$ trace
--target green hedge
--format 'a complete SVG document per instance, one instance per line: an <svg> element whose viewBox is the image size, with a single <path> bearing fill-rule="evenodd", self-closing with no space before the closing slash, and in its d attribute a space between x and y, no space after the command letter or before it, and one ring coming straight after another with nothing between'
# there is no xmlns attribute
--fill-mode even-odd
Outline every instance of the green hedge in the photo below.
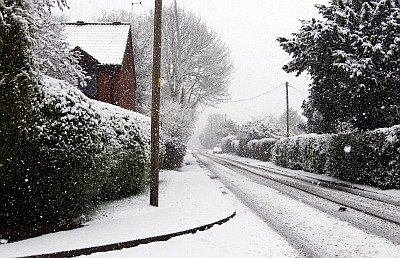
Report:
<svg viewBox="0 0 400 258"><path fill-rule="evenodd" d="M324 135L312 134L302 135L286 138L274 139L252 140L247 142L243 139L237 140L232 137L223 138L222 145L224 152L231 152L241 156L253 158L266 161L270 160L280 166L292 169L300 169L314 173L321 174L325 174L351 182L379 187L383 189L400 189L400 125L392 127L366 132L331 135L326 134Z"/></svg>
<svg viewBox="0 0 400 258"><path fill-rule="evenodd" d="M247 142L245 139L237 140L237 136L228 136L221 139L221 145L223 152L228 153L234 153L237 155L257 159L264 161L270 161L272 156L271 155L271 151L277 139L273 138L266 138L258 140L251 140Z"/></svg>
<svg viewBox="0 0 400 258"><path fill-rule="evenodd" d="M270 138L263 138L265 139L257 140L253 140L249 141L246 145L246 150L245 152L247 157L256 159L264 161L270 161L272 156L271 151L275 144L277 140L278 139Z"/></svg>
<svg viewBox="0 0 400 258"><path fill-rule="evenodd" d="M101 130L103 137L103 150L102 157L104 164L107 164L106 174L108 179L101 189L102 199L112 199L124 197L140 192L145 185L148 178L150 163L150 125L147 117L143 117L126 110L109 105L102 104L100 113L103 113L104 118L101 124Z"/></svg>
<svg viewBox="0 0 400 258"><path fill-rule="evenodd" d="M171 140L167 141L163 144L164 149L160 166L163 169L173 170L181 167L187 150L186 146L182 143Z"/></svg>
<svg viewBox="0 0 400 258"><path fill-rule="evenodd" d="M272 161L278 165L281 166L293 169L300 169L319 174L324 173L324 169L329 149L330 139L331 141L331 135L325 135L309 134L307 135L303 135L279 139L272 150Z"/></svg>
<svg viewBox="0 0 400 258"><path fill-rule="evenodd" d="M150 148L150 123L148 118L120 108L88 99L78 89L63 82L46 77L42 77L41 92L38 101L40 105L40 118L32 129L31 136L25 147L30 151L30 155L22 167L17 164L25 161L16 160L10 161L16 163L13 170L1 170L2 186L0 192L0 220L5 227L22 226L32 226L44 224L70 225L82 222L96 205L100 201L123 197L140 191L145 184L148 177ZM0 167L5 163L9 161L0 160Z"/></svg>
<svg viewBox="0 0 400 258"><path fill-rule="evenodd" d="M286 138L282 138L276 142L275 146L272 152L274 162L278 165L293 169L301 169L315 173L322 173L351 182L379 187L383 189L400 189L400 126L394 126L394 127L365 132L331 135L320 135L312 134Z"/></svg>
<svg viewBox="0 0 400 258"><path fill-rule="evenodd" d="M396 126L391 128L374 130L369 132L346 134L334 136L332 140L328 157L325 169L325 173L338 178L352 182L371 185L379 187L383 189L400 189L400 126Z"/></svg>

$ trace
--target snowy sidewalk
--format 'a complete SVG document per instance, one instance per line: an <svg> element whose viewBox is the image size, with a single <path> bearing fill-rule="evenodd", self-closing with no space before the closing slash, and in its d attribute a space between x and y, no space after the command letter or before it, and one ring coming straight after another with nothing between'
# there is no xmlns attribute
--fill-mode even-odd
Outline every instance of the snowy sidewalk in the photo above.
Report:
<svg viewBox="0 0 400 258"><path fill-rule="evenodd" d="M233 206L223 195L221 191L198 165L192 155L188 154L185 159L186 164L181 172L173 171L160 172L160 179L159 208L149 206L149 193L108 204L103 207L86 226L78 229L50 234L14 243L0 245L0 257L15 257L32 256L102 246L165 235L181 232L215 223L230 218L235 212Z"/></svg>

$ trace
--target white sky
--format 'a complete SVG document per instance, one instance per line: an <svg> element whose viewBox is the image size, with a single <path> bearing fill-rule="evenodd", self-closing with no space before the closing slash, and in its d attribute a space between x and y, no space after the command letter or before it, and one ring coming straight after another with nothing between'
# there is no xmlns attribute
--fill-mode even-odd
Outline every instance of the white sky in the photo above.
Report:
<svg viewBox="0 0 400 258"><path fill-rule="evenodd" d="M200 16L208 26L220 34L222 41L230 48L235 70L230 88L232 100L239 100L253 97L273 89L280 85L283 86L270 93L249 101L222 104L217 108L209 108L202 115L199 123L203 123L208 114L215 113L227 114L228 118L240 123L250 121L252 117L269 114L278 116L286 110L285 89L283 85L286 81L300 91L289 88L289 98L290 106L296 109L301 113L301 104L308 92L308 81L305 74L296 78L294 74L287 74L281 69L291 58L280 48L276 38L280 36L288 37L292 32L297 32L300 27L299 19L308 19L319 16L315 4L326 4L329 0L281 0L277 1L263 0L177 0L178 5ZM105 11L110 11L114 9L123 9L130 11L133 3L138 3L138 0L67 0L71 10L63 11L70 16L70 21L93 21L93 17ZM154 0L141 0L142 5L133 4L133 13L143 13L154 7ZM164 0L163 4L171 4L174 0Z"/></svg>

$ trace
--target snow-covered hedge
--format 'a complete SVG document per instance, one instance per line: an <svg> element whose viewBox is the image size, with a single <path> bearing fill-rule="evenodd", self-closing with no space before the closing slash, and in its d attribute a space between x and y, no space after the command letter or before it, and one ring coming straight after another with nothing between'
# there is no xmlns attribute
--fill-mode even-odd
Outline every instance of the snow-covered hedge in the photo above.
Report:
<svg viewBox="0 0 400 258"><path fill-rule="evenodd" d="M271 159L271 151L277 141L277 139L273 138L266 138L258 140L253 140L249 141L246 145L246 152L245 152L247 157L256 159L264 161L270 161Z"/></svg>
<svg viewBox="0 0 400 258"><path fill-rule="evenodd" d="M167 169L171 170L176 169L182 166L183 161L186 154L186 150L187 150L186 146L182 143L175 141L170 140L163 143L163 151L161 154L161 162L160 167L163 169Z"/></svg>
<svg viewBox="0 0 400 258"><path fill-rule="evenodd" d="M326 135L320 135L312 134L286 138L282 138L276 142L272 152L272 160L278 165L289 168L296 169L301 169L315 173L322 173L351 182L375 186L385 189L393 188L400 189L400 125L389 128L379 129L372 131L357 133Z"/></svg>
<svg viewBox="0 0 400 258"><path fill-rule="evenodd" d="M221 145L223 152L228 153L234 153L237 155L257 159L265 161L270 161L271 157L271 151L277 139L273 138L262 138L264 139L246 141L246 139L239 139L235 136L230 135L221 139Z"/></svg>
<svg viewBox="0 0 400 258"><path fill-rule="evenodd" d="M232 152L238 155L239 155L240 152L241 154L240 145L240 141L238 140L232 140L231 145Z"/></svg>
<svg viewBox="0 0 400 258"><path fill-rule="evenodd" d="M221 141L221 147L223 152L226 153L233 153L235 152L233 147L232 142L237 139L237 137L232 135L228 135L228 136L222 138Z"/></svg>
<svg viewBox="0 0 400 258"><path fill-rule="evenodd" d="M325 169L325 173L348 181L376 186L385 189L393 188L400 189L400 125L396 126L362 133L357 133L338 135L332 138L330 149Z"/></svg>
<svg viewBox="0 0 400 258"><path fill-rule="evenodd" d="M279 139L272 150L272 159L277 165L293 169L302 169L311 172L321 174L322 172L323 174L332 135L327 135L310 134L306 135L303 135Z"/></svg>
<svg viewBox="0 0 400 258"><path fill-rule="evenodd" d="M102 198L109 199L124 197L139 192L143 187L146 182L149 170L150 158L150 118L121 108L116 106L95 101L97 113L101 114L100 130L102 137L101 145L103 145L103 150L102 157L107 165L107 176L108 180L101 190Z"/></svg>
<svg viewBox="0 0 400 258"><path fill-rule="evenodd" d="M10 204L1 204L6 208L0 211L0 217L6 220L4 225L21 224L31 225L47 223L69 224L79 222L98 202L112 198L121 197L139 192L146 182L149 164L150 146L150 122L147 117L107 104L91 100L84 95L76 88L64 82L46 77L42 77L38 101L40 105L40 120L36 122L34 133L28 146L31 150L30 164L22 176L20 172L16 173L10 184L5 186L9 189L19 189L11 198Z"/></svg>

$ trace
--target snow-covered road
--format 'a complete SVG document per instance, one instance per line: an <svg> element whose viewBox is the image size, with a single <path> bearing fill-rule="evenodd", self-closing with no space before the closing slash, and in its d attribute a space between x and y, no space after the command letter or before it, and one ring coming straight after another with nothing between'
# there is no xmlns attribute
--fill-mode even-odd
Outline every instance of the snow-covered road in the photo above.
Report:
<svg viewBox="0 0 400 258"><path fill-rule="evenodd" d="M233 192L267 224L281 235L306 256L317 257L400 257L400 250L398 230L400 228L392 224L390 229L382 220L382 228L377 228L379 224L376 219L363 217L353 210L348 209L344 212L339 212L337 204L330 204L298 192L293 188L289 194L287 189L280 191L278 183L272 188L267 186L265 182L259 178L246 176L231 169L217 163L202 155L196 155L200 164L208 169L229 189ZM390 238L396 241L392 241L373 233L381 230L383 236L386 231L391 231ZM351 223L347 220L349 215L353 216ZM371 220L371 231L367 226ZM319 204L309 205L314 202ZM315 208L326 206L322 209ZM355 221L358 217L359 222Z"/></svg>
<svg viewBox="0 0 400 258"><path fill-rule="evenodd" d="M356 213L349 209L345 212L339 212L336 205L330 205L293 190L292 194L279 190L256 178L246 176L216 163L204 156L198 156L198 163L189 152L185 159L185 166L179 171L166 171L160 174L160 189L161 205L158 209L148 205L148 193L105 205L87 226L79 229L51 234L10 244L0 245L0 257L18 257L69 250L161 235L167 233L175 232L221 219L236 211L236 216L223 224L214 226L208 230L174 237L166 241L150 243L115 251L92 253L89 257L155 257L194 258L198 257L231 258L300 257L400 257L400 246L397 241L391 241L372 232L396 230L396 228L390 229L380 224L374 224L362 217L354 217L359 223L349 222L349 214ZM246 160L247 163L259 162L254 160ZM289 174L301 172L288 170ZM366 230L370 227L378 227L373 230ZM397 192L390 196L396 196Z"/></svg>

